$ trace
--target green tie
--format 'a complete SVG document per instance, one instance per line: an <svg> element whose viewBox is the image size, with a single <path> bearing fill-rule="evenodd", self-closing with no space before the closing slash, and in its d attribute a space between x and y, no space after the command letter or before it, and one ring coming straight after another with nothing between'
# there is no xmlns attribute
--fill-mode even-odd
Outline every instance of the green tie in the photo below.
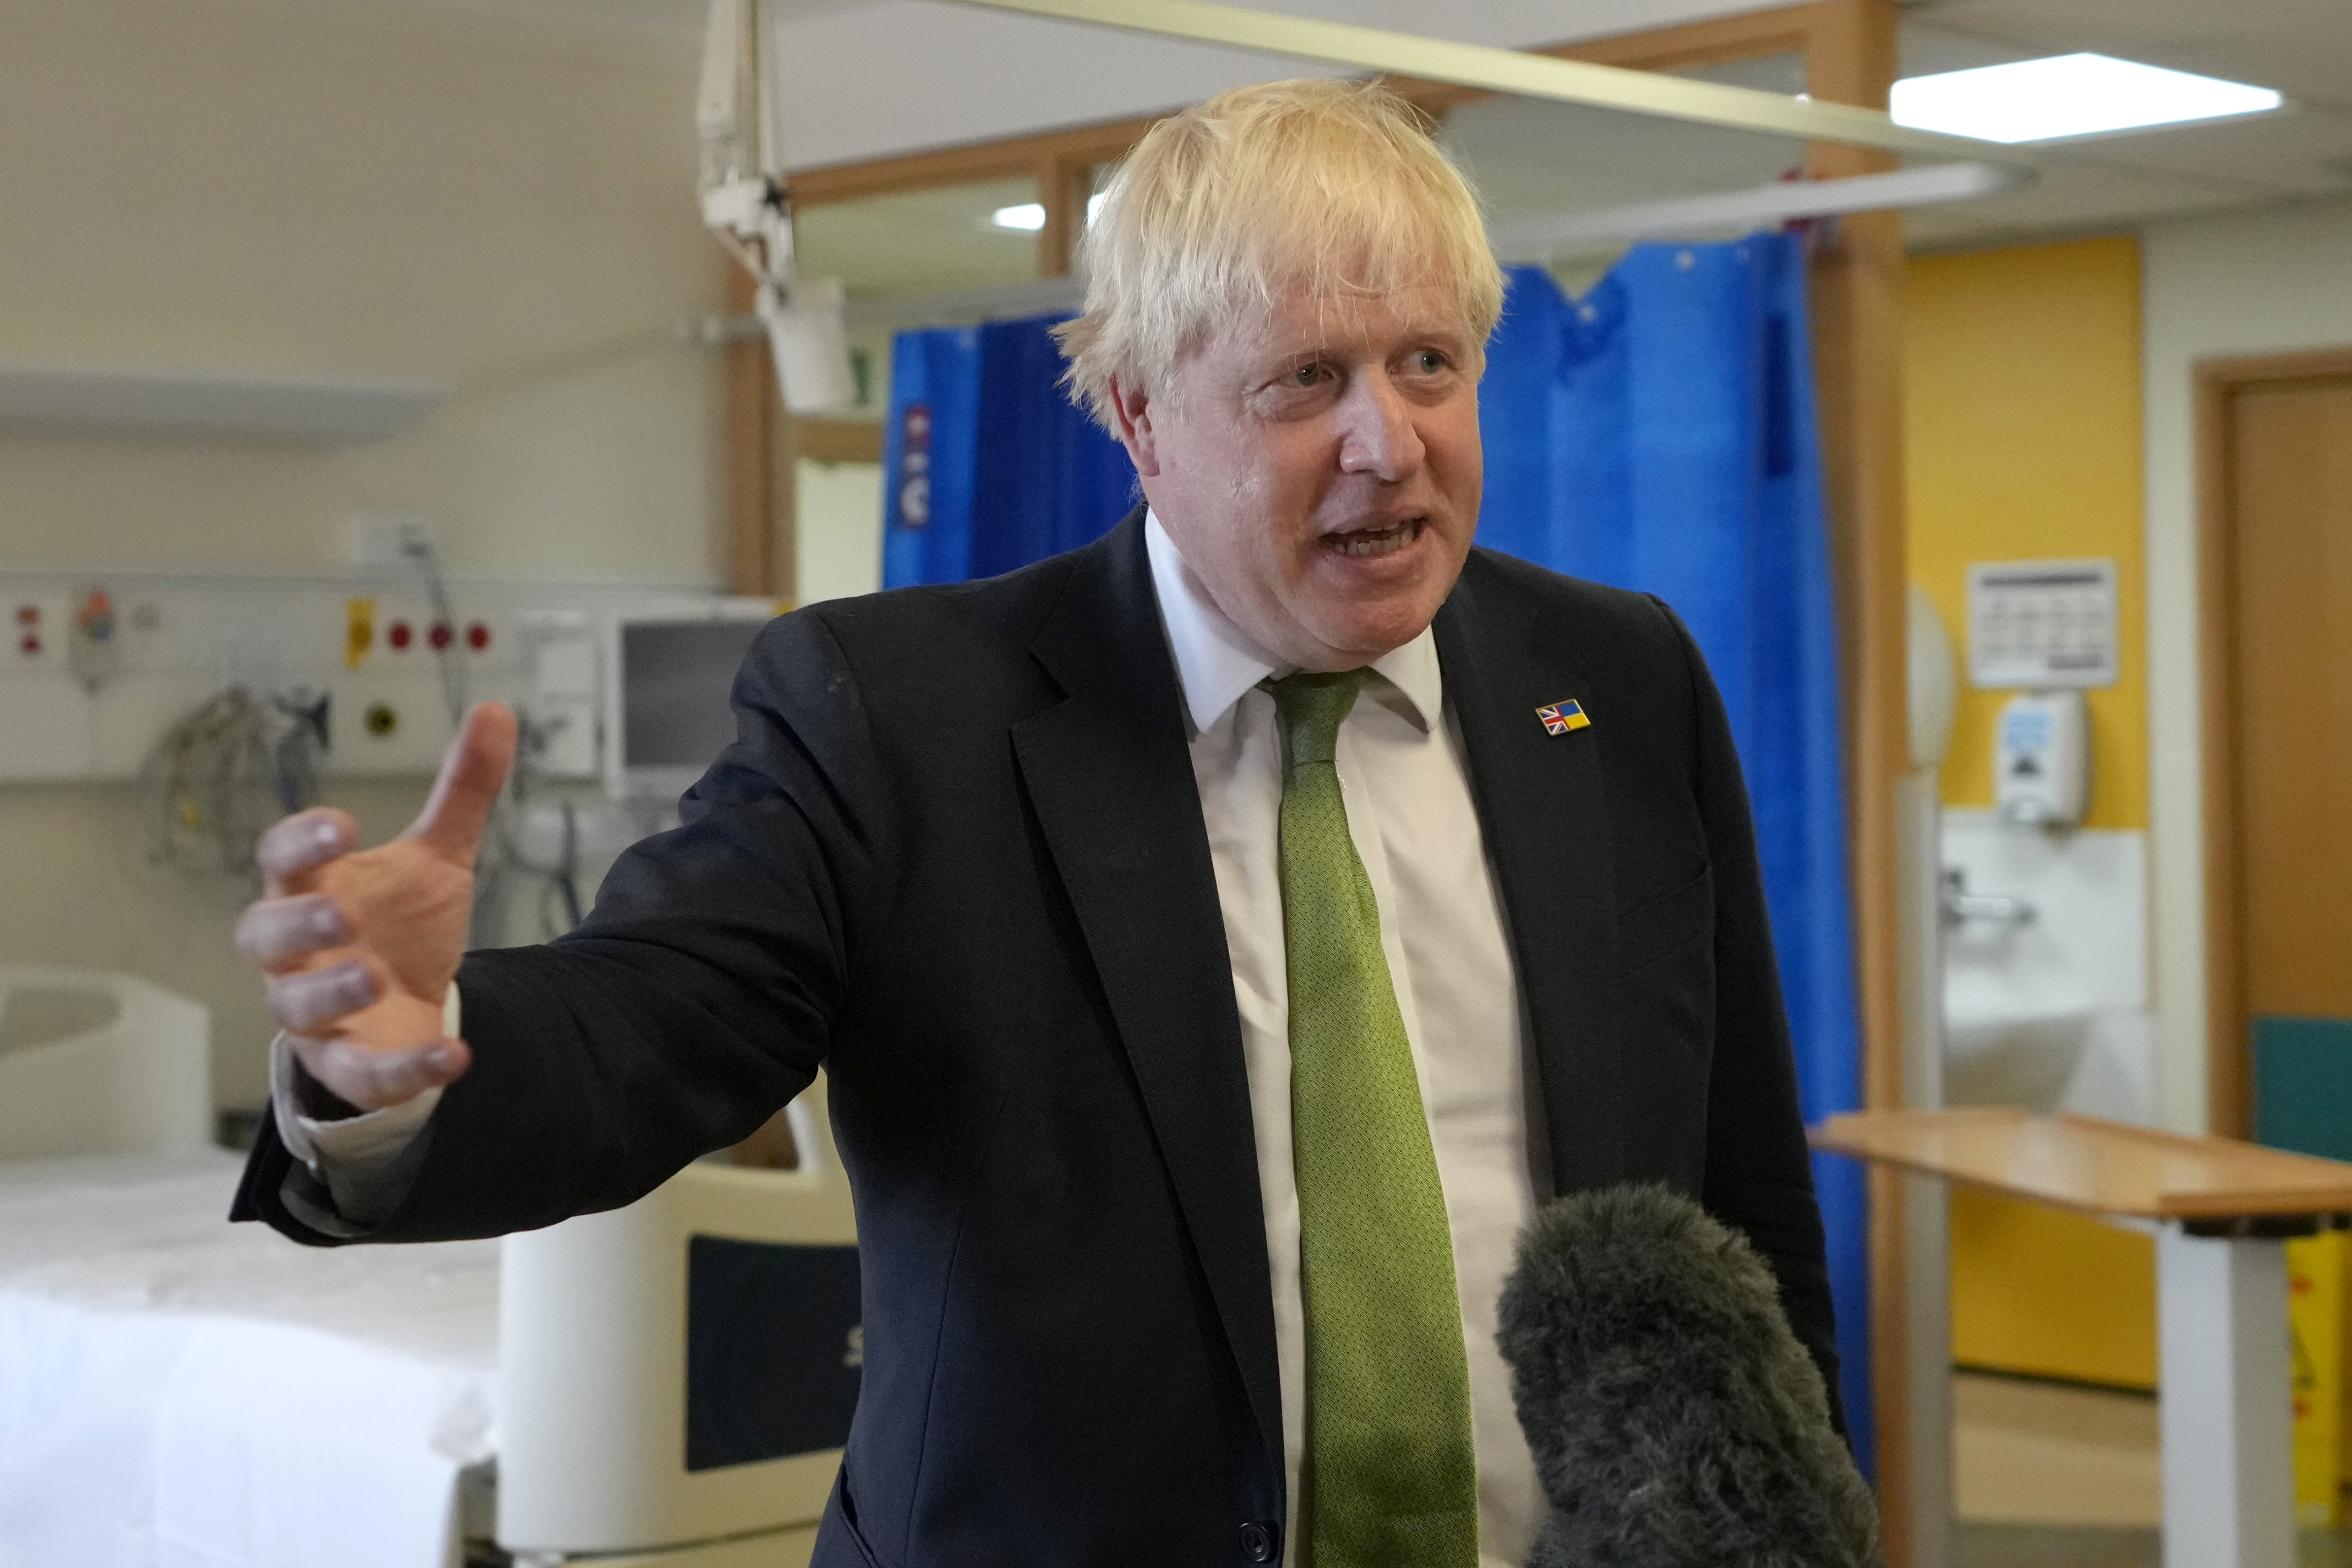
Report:
<svg viewBox="0 0 2352 1568"><path fill-rule="evenodd" d="M1300 1211L1307 1406L1300 1563L1317 1568L1476 1568L1476 1487L1467 1368L1445 1208L1408 1041L1381 941L1377 901L1350 838L1335 760L1337 732L1370 672L1361 669L1338 674L1300 674L1265 684L1276 699L1285 759L1279 842L1289 1005L1294 1158Z"/></svg>

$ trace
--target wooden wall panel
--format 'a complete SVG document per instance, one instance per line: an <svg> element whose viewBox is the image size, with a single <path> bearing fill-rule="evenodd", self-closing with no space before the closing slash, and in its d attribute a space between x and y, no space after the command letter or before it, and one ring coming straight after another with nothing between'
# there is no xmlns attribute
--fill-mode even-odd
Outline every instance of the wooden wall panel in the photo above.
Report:
<svg viewBox="0 0 2352 1568"><path fill-rule="evenodd" d="M1813 345L1843 663L1852 876L1864 1105L1880 1110L1901 1105L1902 972L1894 938L1899 924L1895 785L1909 767L1906 683L1906 542L1902 461L1901 283L1906 261L1899 213L1851 214L1820 229L1812 272ZM1875 1167L1870 1175L1870 1315L1879 1497L1888 1563L1904 1568L1917 1533L1912 1515L1907 1364L1911 1354L1899 1175ZM1812 11L1806 57L1807 89L1815 99L1885 110L1895 72L1897 27L1892 0L1822 0ZM1814 178L1848 177L1894 167L1892 155L1869 150L1815 144L1807 169Z"/></svg>
<svg viewBox="0 0 2352 1568"><path fill-rule="evenodd" d="M791 599L793 593L790 507L793 473L772 357L764 335L733 341L723 351L727 539L725 569L729 592ZM730 314L741 315L752 309L756 285L740 266L728 256L727 304Z"/></svg>

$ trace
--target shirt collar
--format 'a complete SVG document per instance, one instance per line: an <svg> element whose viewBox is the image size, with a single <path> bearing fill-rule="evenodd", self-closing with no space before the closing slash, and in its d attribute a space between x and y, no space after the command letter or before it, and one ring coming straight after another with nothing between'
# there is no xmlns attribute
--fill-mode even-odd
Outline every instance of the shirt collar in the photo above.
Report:
<svg viewBox="0 0 2352 1568"><path fill-rule="evenodd" d="M1216 725L1250 689L1267 677L1287 674L1295 669L1262 650L1217 607L1153 514L1146 512L1146 541L1155 592L1194 731L1202 733ZM1367 690L1392 692L1400 701L1391 704L1426 733L1442 714L1443 683L1433 632L1426 627L1416 638L1374 661L1370 667L1381 679Z"/></svg>

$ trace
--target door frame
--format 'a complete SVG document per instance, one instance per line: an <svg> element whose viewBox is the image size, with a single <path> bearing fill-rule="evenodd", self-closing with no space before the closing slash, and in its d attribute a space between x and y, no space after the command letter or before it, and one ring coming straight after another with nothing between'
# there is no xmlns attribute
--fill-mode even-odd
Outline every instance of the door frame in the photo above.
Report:
<svg viewBox="0 0 2352 1568"><path fill-rule="evenodd" d="M2206 1082L2210 1132L2241 1139L2252 1134L2251 1057L2241 947L2243 894L2236 779L2239 733L2232 698L2237 685L2236 637L2240 618L2233 561L2237 522L2231 502L2233 457L2230 419L2232 399L2242 388L2352 377L2352 346L2200 360L2193 367L2200 753L2204 904Z"/></svg>

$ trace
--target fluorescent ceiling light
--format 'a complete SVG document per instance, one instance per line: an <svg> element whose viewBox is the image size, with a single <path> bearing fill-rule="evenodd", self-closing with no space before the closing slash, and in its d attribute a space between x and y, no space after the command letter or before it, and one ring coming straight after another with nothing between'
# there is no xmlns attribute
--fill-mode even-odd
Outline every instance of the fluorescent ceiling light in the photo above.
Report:
<svg viewBox="0 0 2352 1568"><path fill-rule="evenodd" d="M989 221L996 228L1023 232L1036 232L1043 229L1045 219L1045 208L1040 203L1024 203L995 209ZM1087 209L1087 221L1091 224L1098 213L1105 199L1104 193L1097 193L1089 197Z"/></svg>
<svg viewBox="0 0 2352 1568"><path fill-rule="evenodd" d="M2006 143L2036 141L2269 111L2283 105L2282 94L2269 89L2085 52L1901 79L1893 85L1889 113L1900 125Z"/></svg>
<svg viewBox="0 0 2352 1568"><path fill-rule="evenodd" d="M1822 180L1778 181L1747 190L1579 212L1495 228L1489 235L1499 258L1507 262L1545 261L1588 247L1630 240L1675 238L1723 229L1751 230L1796 219L1980 198L2012 191L2032 182L2032 172L1970 162L1932 165L1882 173Z"/></svg>

